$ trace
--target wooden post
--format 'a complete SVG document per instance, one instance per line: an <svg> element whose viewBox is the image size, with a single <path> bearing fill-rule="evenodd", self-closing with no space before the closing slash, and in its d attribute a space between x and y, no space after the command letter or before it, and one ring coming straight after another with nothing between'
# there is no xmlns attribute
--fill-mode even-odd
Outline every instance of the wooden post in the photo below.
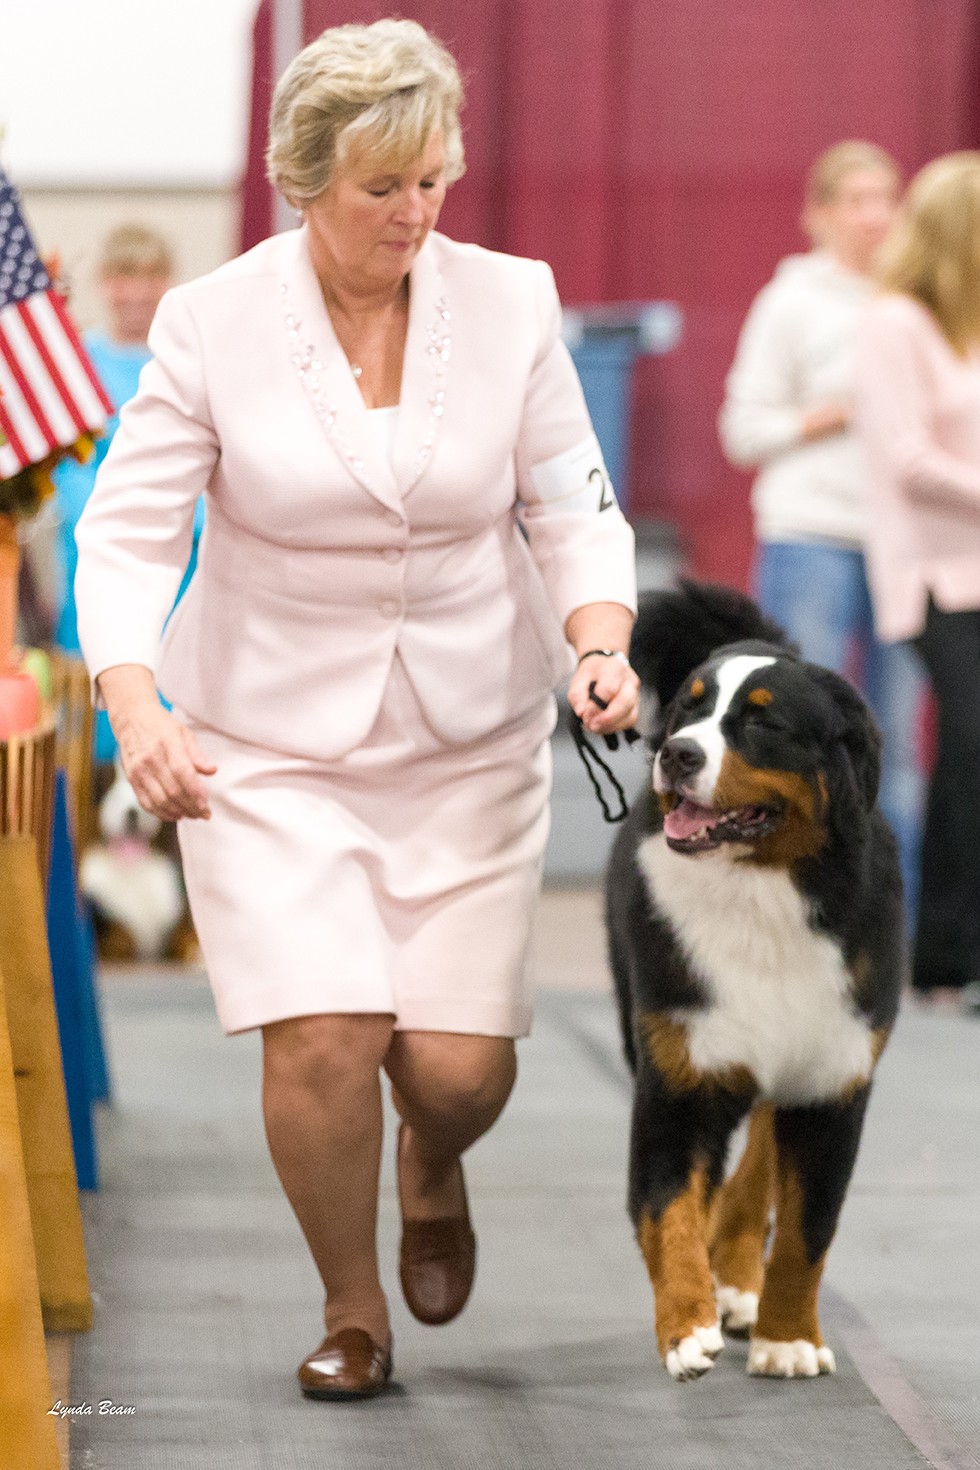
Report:
<svg viewBox="0 0 980 1470"><path fill-rule="evenodd" d="M34 837L7 836L0 838L0 968L5 978L6 1013L17 1093L18 1111L44 1326L49 1331L84 1331L92 1326L92 1305L88 1284L76 1176L70 1132L45 925L44 907Z"/></svg>
<svg viewBox="0 0 980 1470"><path fill-rule="evenodd" d="M31 732L0 741L0 835L16 834L34 836L37 847L38 864L42 885L46 886L52 825L55 773L56 733L54 722L50 720Z"/></svg>
<svg viewBox="0 0 980 1470"><path fill-rule="evenodd" d="M67 770L72 831L74 837L76 866L82 852L97 836L95 811L92 789L94 711L92 705L89 676L82 659L63 653L51 654L52 700L57 720L56 764Z"/></svg>
<svg viewBox="0 0 980 1470"><path fill-rule="evenodd" d="M23 1154L21 1144L12 1055L5 1017L3 977L0 973L0 1455L7 1470L59 1470L60 1459L54 1419L48 1415L51 1401Z"/></svg>

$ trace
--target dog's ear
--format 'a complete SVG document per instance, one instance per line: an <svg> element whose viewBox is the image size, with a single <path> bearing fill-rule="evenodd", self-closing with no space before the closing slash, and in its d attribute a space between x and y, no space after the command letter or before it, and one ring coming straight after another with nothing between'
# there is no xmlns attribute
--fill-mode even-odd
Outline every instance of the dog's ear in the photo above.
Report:
<svg viewBox="0 0 980 1470"><path fill-rule="evenodd" d="M656 592L642 596L630 646L630 660L645 689L655 693L661 709L669 704L689 674L721 646L749 641L761 642L784 648L790 647L784 631L749 599L732 588L682 579L676 591Z"/></svg>
<svg viewBox="0 0 980 1470"><path fill-rule="evenodd" d="M841 716L841 724L837 734L839 745L850 767L859 797L867 810L872 810L877 799L880 780L882 739L880 732L864 700L846 680L829 670L813 665L808 665L809 672L834 701Z"/></svg>

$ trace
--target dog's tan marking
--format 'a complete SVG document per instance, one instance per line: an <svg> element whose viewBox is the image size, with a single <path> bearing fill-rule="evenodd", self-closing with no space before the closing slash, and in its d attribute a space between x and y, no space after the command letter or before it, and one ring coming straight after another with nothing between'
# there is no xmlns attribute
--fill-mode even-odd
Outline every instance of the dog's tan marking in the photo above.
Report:
<svg viewBox="0 0 980 1470"><path fill-rule="evenodd" d="M722 1285L761 1295L764 1275L764 1253L769 1231L771 1209L776 1190L776 1157L773 1127L774 1110L771 1104L761 1104L754 1109L750 1119L747 1143L738 1167L719 1192L710 1235L710 1264L716 1280Z"/></svg>
<svg viewBox="0 0 980 1470"><path fill-rule="evenodd" d="M803 777L793 772L754 768L735 752L726 748L713 798L713 806L719 810L730 810L750 805L771 806L777 801L783 812L782 820L774 831L752 844L751 851L744 860L765 866L790 867L801 859L815 854L826 844L827 834L816 808L815 792Z"/></svg>
<svg viewBox="0 0 980 1470"><path fill-rule="evenodd" d="M735 1093L754 1093L757 1089L756 1081L748 1067L734 1065L716 1073L707 1073L696 1068L690 1059L686 1029L684 1025L661 1013L648 1013L639 1017L639 1024L651 1060L671 1090L678 1093L689 1092L705 1084Z"/></svg>
<svg viewBox="0 0 980 1470"><path fill-rule="evenodd" d="M772 703L773 699L773 694L769 690L762 688L757 688L749 693L747 697L748 702L756 706L762 707L766 707Z"/></svg>
<svg viewBox="0 0 980 1470"><path fill-rule="evenodd" d="M710 1327L717 1321L706 1242L708 1195L707 1175L703 1165L697 1165L692 1171L685 1190L668 1205L656 1221L644 1211L638 1227L637 1237L649 1274L654 1293L658 1345L663 1358L697 1327Z"/></svg>
<svg viewBox="0 0 980 1470"><path fill-rule="evenodd" d="M887 1044L892 1029L891 1025L883 1025L876 1028L872 1034L872 1053L873 1065L876 1066Z"/></svg>
<svg viewBox="0 0 980 1470"><path fill-rule="evenodd" d="M679 793L670 791L658 793L658 800L661 811L665 815L671 811L680 804L681 800Z"/></svg>
<svg viewBox="0 0 980 1470"><path fill-rule="evenodd" d="M818 1325L817 1300L826 1252L814 1263L808 1259L802 1228L803 1195L798 1176L793 1168L780 1165L778 1169L776 1227L771 1256L766 1267L757 1323L753 1336L772 1342L791 1343L801 1340L810 1341L817 1349L824 1344Z"/></svg>
<svg viewBox="0 0 980 1470"><path fill-rule="evenodd" d="M693 698L699 699L704 696L705 688L703 680L697 677L692 683L690 687L690 693Z"/></svg>

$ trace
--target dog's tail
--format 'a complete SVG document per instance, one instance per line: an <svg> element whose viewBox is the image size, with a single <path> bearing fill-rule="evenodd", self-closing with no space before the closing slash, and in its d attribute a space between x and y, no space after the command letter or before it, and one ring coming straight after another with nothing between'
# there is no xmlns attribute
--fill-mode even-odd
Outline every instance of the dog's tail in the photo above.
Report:
<svg viewBox="0 0 980 1470"><path fill-rule="evenodd" d="M690 672L722 646L751 640L790 649L785 632L745 596L731 588L715 584L701 584L682 578L676 591L650 593L642 598L630 645L630 659L645 688L655 692L661 708L670 702Z"/></svg>

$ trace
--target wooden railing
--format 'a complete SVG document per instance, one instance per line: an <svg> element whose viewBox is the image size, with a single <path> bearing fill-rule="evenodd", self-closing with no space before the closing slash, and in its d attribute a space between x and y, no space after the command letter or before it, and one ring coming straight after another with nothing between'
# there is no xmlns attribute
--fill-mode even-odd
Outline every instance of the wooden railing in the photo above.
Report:
<svg viewBox="0 0 980 1470"><path fill-rule="evenodd" d="M0 836L29 836L35 839L42 889L46 886L51 834L57 737L55 717L50 713L43 723L31 732L0 742Z"/></svg>
<svg viewBox="0 0 980 1470"><path fill-rule="evenodd" d="M0 742L0 1246L0 1381L0 1421L4 1465L17 1470L57 1470L59 1461L42 1331L77 1332L91 1327L92 1313L46 928L45 899L51 842L57 724L54 711L48 711L42 723L29 733Z"/></svg>
<svg viewBox="0 0 980 1470"><path fill-rule="evenodd" d="M92 787L92 760L94 713L92 705L88 673L82 659L63 654L51 654L52 702L57 724L56 765L67 770L69 810L77 857L96 836L96 818Z"/></svg>

